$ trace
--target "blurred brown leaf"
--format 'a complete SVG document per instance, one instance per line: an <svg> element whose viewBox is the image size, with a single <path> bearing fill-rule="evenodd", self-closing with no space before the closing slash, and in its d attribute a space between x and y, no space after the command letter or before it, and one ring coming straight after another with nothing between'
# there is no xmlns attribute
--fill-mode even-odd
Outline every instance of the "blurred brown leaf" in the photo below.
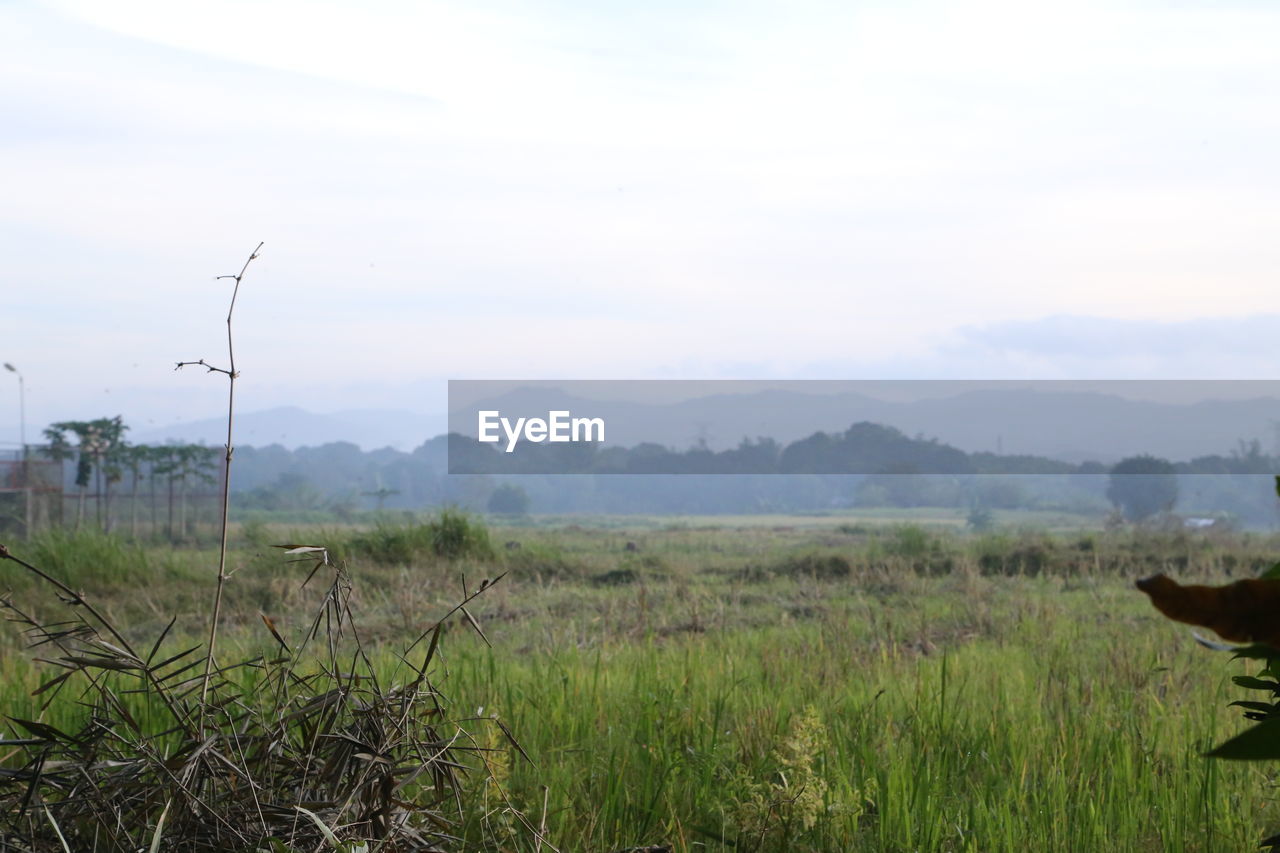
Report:
<svg viewBox="0 0 1280 853"><path fill-rule="evenodd" d="M1223 638L1235 642L1256 642L1280 647L1280 580L1246 579L1222 586L1182 585L1162 573L1136 581L1136 587L1150 597L1155 607L1170 619L1211 629Z"/></svg>

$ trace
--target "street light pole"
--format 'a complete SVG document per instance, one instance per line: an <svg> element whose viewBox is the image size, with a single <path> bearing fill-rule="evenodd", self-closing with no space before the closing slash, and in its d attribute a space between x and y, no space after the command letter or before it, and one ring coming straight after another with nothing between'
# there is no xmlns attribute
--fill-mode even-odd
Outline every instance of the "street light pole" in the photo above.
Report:
<svg viewBox="0 0 1280 853"><path fill-rule="evenodd" d="M20 428L21 457L24 462L27 454L26 450L25 431L25 395L24 380L22 375L13 364L6 362L2 365L6 370L17 375L19 386L20 410Z"/></svg>
<svg viewBox="0 0 1280 853"><path fill-rule="evenodd" d="M6 370L17 375L19 386L20 418L20 433L21 451L19 468L21 480L21 486L24 490L24 535L30 535L33 528L33 513L32 496L27 457L27 447L25 437L25 388L23 376L13 364L6 362L2 365Z"/></svg>

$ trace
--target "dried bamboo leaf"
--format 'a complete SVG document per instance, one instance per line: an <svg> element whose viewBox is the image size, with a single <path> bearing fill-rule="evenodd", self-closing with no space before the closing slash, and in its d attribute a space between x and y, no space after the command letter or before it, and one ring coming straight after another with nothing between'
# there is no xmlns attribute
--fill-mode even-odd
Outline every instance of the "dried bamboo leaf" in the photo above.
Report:
<svg viewBox="0 0 1280 853"><path fill-rule="evenodd" d="M468 622L486 644L488 646L492 647L492 645L476 620L465 606L461 606L460 610Z"/></svg>

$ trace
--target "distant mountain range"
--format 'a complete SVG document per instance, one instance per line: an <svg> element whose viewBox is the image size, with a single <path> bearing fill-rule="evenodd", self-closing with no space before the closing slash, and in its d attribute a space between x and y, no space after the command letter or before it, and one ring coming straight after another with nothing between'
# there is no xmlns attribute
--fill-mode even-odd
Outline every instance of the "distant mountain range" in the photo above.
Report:
<svg viewBox="0 0 1280 853"><path fill-rule="evenodd" d="M722 394L666 404L590 400L548 388L520 388L451 413L448 419L404 410L357 409L319 415L293 406L236 415L235 441L239 445L304 447L346 440L368 450L390 447L406 452L445 432L451 423L457 431L475 435L475 411L492 408L511 415L538 416L553 408L607 420L609 445L633 446L647 441L682 450L702 440L711 449L726 449L745 438L770 437L784 444L820 431L841 432L857 421L867 421L896 427L908 435L935 438L966 451L1040 455L1071 462L1094 460L1106 463L1143 452L1178 460L1231 452L1243 441L1259 440L1266 452L1274 451L1280 423L1280 400L1272 397L1179 404L1138 401L1100 393L1057 392L1026 389L968 391L951 397L905 402L882 400L860 394L809 394L786 390L767 390L746 394ZM225 436L225 420L212 418L130 433L132 442L159 443L171 440L221 445Z"/></svg>
<svg viewBox="0 0 1280 853"><path fill-rule="evenodd" d="M1178 404L1141 401L1095 392L1061 392L1022 388L972 390L948 397L905 402L883 400L857 393L817 394L775 389L737 395L721 394L667 404L598 401L569 395L555 388L519 388L450 413L450 426L456 431L476 435L476 412L485 408L516 416L545 416L548 409L569 410L575 416L600 417L606 420L608 445L628 447L647 441L684 450L700 440L715 451L733 446L745 438L770 437L784 444L820 431L843 431L860 420L896 427L908 435L934 438L968 452L1041 455L1074 463L1093 460L1109 464L1131 454L1150 453L1176 460L1230 453L1243 441L1258 440L1266 451L1273 450L1280 419L1280 398L1263 398Z"/></svg>
<svg viewBox="0 0 1280 853"><path fill-rule="evenodd" d="M447 428L444 415L433 417L405 410L350 410L326 414L317 414L295 407L280 407L267 410L237 414L234 426L235 444L262 447L277 443L291 449L342 441L351 442L366 450L389 447L408 452ZM210 418L128 433L130 441L137 443L191 442L219 446L225 444L226 424L225 418Z"/></svg>

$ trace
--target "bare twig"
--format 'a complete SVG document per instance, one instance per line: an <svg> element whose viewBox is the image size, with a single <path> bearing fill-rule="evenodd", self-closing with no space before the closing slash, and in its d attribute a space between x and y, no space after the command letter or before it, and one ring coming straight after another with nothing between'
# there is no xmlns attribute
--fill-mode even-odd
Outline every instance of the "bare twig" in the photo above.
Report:
<svg viewBox="0 0 1280 853"><path fill-rule="evenodd" d="M231 324L240 284L261 243L232 278L235 284L227 317L228 367L215 366L203 359L176 363L226 375L229 385L218 574L203 662L200 644L166 647L176 617L136 653L127 638L83 593L0 546L0 566L11 561L51 586L72 617L51 623L0 596L0 611L18 624L55 673L33 691L47 707L75 677L88 718L75 729L10 716L16 737L0 738L9 751L0 778L0 848L38 851L93 849L181 849L201 853L285 845L291 850L347 849L422 850L466 843L454 833L466 826L463 780L475 769L494 775L483 746L446 712L447 699L430 677L446 619L456 616L486 639L468 605L503 576L469 590L464 579L462 600L398 656L406 668L383 676L353 611L351 576L325 545L284 545L289 554L315 563L302 586L325 567L333 573L314 619L292 643L266 613L261 618L279 650L227 666L215 654L227 572L229 490L236 368ZM518 811L500 784L504 825L537 840L538 850L557 851L546 839L547 793L537 826ZM136 712L157 700L168 707L173 720ZM508 728L494 717L491 721L516 751L529 759ZM429 638L419 667L408 655ZM480 769L461 758L469 752L479 756ZM451 821L446 807L451 800L458 811Z"/></svg>
<svg viewBox="0 0 1280 853"><path fill-rule="evenodd" d="M89 718L81 728L68 731L45 722L9 718L21 735L4 741L26 760L0 774L0 840L22 839L21 850L142 849L163 832L165 845L195 853L262 848L264 840L277 839L293 850L326 849L315 823L298 819L297 805L312 811L346 841L361 842L375 850L440 849L438 843L464 844L453 832L467 821L462 779L474 769L460 757L472 752L491 778L490 745L478 743L441 704L442 695L426 674L438 647L444 621L437 622L420 668L401 655L410 679L405 685L395 670L386 684L356 627L349 574L320 546L289 546L333 573L316 618L297 642L276 643L293 650L271 660L260 657L213 669L207 702L190 710L205 721L199 730L194 719L160 731L132 710L124 695L153 696L182 708L201 690L200 659L185 661L198 647L172 653L161 648L175 622L167 623L144 656L127 649L127 642L79 592L0 546L0 561L13 561L52 585L77 618L47 624L0 596L0 605L37 645L56 648L58 654L36 659L64 671L37 687L36 694L56 694L73 674L84 676ZM546 813L536 823L519 812L501 785L496 785L513 826L551 853L557 849L546 840ZM137 676L145 681L138 689L116 690L117 679ZM516 751L524 752L504 724L489 718ZM489 582L467 592L466 604L495 585ZM64 846L42 811L47 807L65 838ZM441 808L450 799L457 804L454 821ZM461 604L444 616L464 618Z"/></svg>
<svg viewBox="0 0 1280 853"><path fill-rule="evenodd" d="M216 645L224 586L227 578L226 566L230 472L234 447L232 441L235 381L238 376L235 363L232 320L239 287L251 262L258 257L264 243L260 242L247 259L238 274L219 276L215 280L230 279L235 282L226 321L229 367L225 369L211 365L203 359L177 363L176 369L192 365L205 366L209 372L222 373L228 377L227 433L221 502L221 523L218 574L211 616L200 702L203 707L207 700L211 676L214 666Z"/></svg>

